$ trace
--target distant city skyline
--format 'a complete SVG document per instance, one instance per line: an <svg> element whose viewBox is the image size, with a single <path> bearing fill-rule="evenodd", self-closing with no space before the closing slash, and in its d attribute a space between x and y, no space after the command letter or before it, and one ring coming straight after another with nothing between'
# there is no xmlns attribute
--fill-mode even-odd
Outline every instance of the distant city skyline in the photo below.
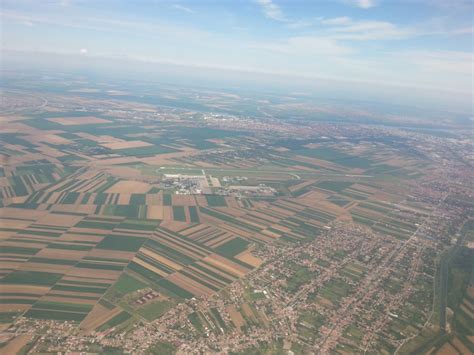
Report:
<svg viewBox="0 0 474 355"><path fill-rule="evenodd" d="M63 0L59 1L4 0L1 7L3 69L9 69L8 58L12 55L24 55L28 61L36 59L26 53L50 57L59 62L64 55L85 62L96 60L114 62L129 61L160 65L165 64L185 66L195 70L220 70L219 75L226 71L282 76L308 80L336 80L331 91L337 91L337 82L352 83L375 92L380 85L391 86L390 94L418 98L428 105L431 101L444 100L448 106L461 106L466 113L472 112L473 30L472 14L474 10L473 1L411 0L392 1L376 0L290 1L268 0L242 1L115 1Z"/></svg>

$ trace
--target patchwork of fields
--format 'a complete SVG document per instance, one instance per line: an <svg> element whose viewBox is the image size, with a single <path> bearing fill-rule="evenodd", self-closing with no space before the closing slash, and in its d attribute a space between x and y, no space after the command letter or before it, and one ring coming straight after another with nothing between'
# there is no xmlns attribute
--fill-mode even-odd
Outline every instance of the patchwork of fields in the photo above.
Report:
<svg viewBox="0 0 474 355"><path fill-rule="evenodd" d="M84 332L124 329L138 320L152 321L179 303L193 298L208 297L227 288L266 261L257 255L261 246L272 242L293 243L315 239L335 221L353 222L368 226L376 232L405 241L416 231L418 222L429 214L429 210L402 202L400 188L385 181L419 176L418 161L409 154L402 160L381 142L376 148L366 143L319 142L315 139L292 140L264 135L258 139L248 132L197 126L187 121L178 131L172 121L145 120L140 126L128 118L114 116L113 111L51 111L4 117L0 151L2 166L0 170L0 322L7 325L20 315L34 319L49 319L77 323ZM183 174L205 174L210 184L205 194L176 194L174 186L164 186L161 182L164 173ZM235 184L253 186L267 185L275 189L277 195L264 197L217 194L218 190ZM242 305L243 317L230 307L227 311L235 324L255 323L266 318L250 305ZM198 328L206 319L213 319L217 328L226 325L217 311L211 309L207 316L196 311L189 319ZM330 284L322 291L341 298L348 293L343 284ZM357 279L365 270L353 264L344 270L345 276ZM147 104L136 104L133 113L146 113L151 109ZM124 109L125 104L115 103L117 110Z"/></svg>

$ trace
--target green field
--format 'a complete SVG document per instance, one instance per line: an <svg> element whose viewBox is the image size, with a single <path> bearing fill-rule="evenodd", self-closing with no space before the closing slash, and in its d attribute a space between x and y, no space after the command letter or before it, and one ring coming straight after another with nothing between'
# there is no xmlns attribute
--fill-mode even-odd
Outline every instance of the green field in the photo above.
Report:
<svg viewBox="0 0 474 355"><path fill-rule="evenodd" d="M171 206L172 204L172 195L168 194L163 194L163 205L166 206Z"/></svg>
<svg viewBox="0 0 474 355"><path fill-rule="evenodd" d="M371 160L367 158L363 157L350 155L343 152L339 150L329 147L319 147L321 148L308 149L310 148L300 149L293 152L296 154L313 158L324 160L338 164L345 167L354 168L359 168L366 169L372 166Z"/></svg>
<svg viewBox="0 0 474 355"><path fill-rule="evenodd" d="M147 285L136 278L126 273L123 273L113 286L109 292L118 293L116 294L124 295L146 287Z"/></svg>
<svg viewBox="0 0 474 355"><path fill-rule="evenodd" d="M226 207L227 205L224 196L216 195L205 195L207 202L210 207Z"/></svg>
<svg viewBox="0 0 474 355"><path fill-rule="evenodd" d="M185 211L183 206L173 206L173 217L175 221L177 221L186 222L186 218Z"/></svg>
<svg viewBox="0 0 474 355"><path fill-rule="evenodd" d="M246 240L239 237L236 237L230 241L223 244L214 249L221 254L228 257L232 257L246 250L248 246L250 243Z"/></svg>
<svg viewBox="0 0 474 355"><path fill-rule="evenodd" d="M176 348L177 347L170 343L161 342L158 342L153 345L147 350L146 354L149 355L170 355L175 354Z"/></svg>
<svg viewBox="0 0 474 355"><path fill-rule="evenodd" d="M175 305L175 303L168 301L152 301L151 303L139 308L137 312L139 314L149 321L152 321L158 318Z"/></svg>
<svg viewBox="0 0 474 355"><path fill-rule="evenodd" d="M79 322L83 320L87 315L87 313L64 312L60 311L50 310L35 309L31 309L25 313L26 317L42 319L46 319L62 321L72 321Z"/></svg>
<svg viewBox="0 0 474 355"><path fill-rule="evenodd" d="M69 303L53 302L39 301L34 304L33 309L55 310L58 311L66 311L82 313L87 313L92 309L92 305L84 304L75 304Z"/></svg>
<svg viewBox="0 0 474 355"><path fill-rule="evenodd" d="M53 285L63 276L62 274L45 272L29 271L13 271L4 277L0 282L2 284L21 284L38 285L49 286Z"/></svg>
<svg viewBox="0 0 474 355"><path fill-rule="evenodd" d="M99 331L103 331L119 325L122 323L126 322L128 320L132 317L128 312L124 311L123 311L117 315L98 328Z"/></svg>
<svg viewBox="0 0 474 355"><path fill-rule="evenodd" d="M193 295L187 291L178 286L171 282L165 279L162 279L158 281L158 283L159 287L163 289L169 294L173 297L183 298L188 299L193 297Z"/></svg>
<svg viewBox="0 0 474 355"><path fill-rule="evenodd" d="M200 221L196 206L189 206L188 211L189 209L190 221L193 223L199 223Z"/></svg>
<svg viewBox="0 0 474 355"><path fill-rule="evenodd" d="M316 187L318 187L322 189L328 190L336 192L340 192L346 188L347 188L353 184L352 182L338 181L324 181L317 184L316 183Z"/></svg>
<svg viewBox="0 0 474 355"><path fill-rule="evenodd" d="M146 238L140 237L132 237L120 235L109 235L104 238L96 247L100 249L118 250L127 251L138 251L143 243L146 241Z"/></svg>

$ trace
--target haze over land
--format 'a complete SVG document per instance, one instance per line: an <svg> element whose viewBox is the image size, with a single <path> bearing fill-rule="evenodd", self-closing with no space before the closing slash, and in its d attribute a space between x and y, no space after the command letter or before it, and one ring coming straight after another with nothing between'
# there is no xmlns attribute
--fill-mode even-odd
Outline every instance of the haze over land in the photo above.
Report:
<svg viewBox="0 0 474 355"><path fill-rule="evenodd" d="M288 90L317 92L318 96L359 100L377 100L388 103L409 104L424 107L448 108L460 113L472 115L472 0L414 0L392 1L373 0L309 1L272 1L268 0L237 2L193 1L188 3L167 1L93 1L83 0L59 1L3 0L1 12L3 31L2 41L4 69L21 66L64 70L71 68L101 71L107 69L126 78L137 76L189 83L238 85L244 88L283 87Z"/></svg>

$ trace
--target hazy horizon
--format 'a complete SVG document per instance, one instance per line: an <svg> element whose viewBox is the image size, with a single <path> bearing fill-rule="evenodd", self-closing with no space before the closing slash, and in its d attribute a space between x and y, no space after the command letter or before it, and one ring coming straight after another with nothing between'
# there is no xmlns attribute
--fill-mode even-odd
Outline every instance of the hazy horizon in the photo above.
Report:
<svg viewBox="0 0 474 355"><path fill-rule="evenodd" d="M324 97L373 101L450 111L472 116L472 16L473 4L469 1L440 1L418 0L397 2L365 0L322 1L315 3L262 0L233 3L205 1L186 2L182 1L94 2L81 0L36 2L6 0L2 6L2 70L32 70L59 69L65 71L93 70L131 79L149 79L181 82L187 84L248 88L269 88L286 92L301 91Z"/></svg>

